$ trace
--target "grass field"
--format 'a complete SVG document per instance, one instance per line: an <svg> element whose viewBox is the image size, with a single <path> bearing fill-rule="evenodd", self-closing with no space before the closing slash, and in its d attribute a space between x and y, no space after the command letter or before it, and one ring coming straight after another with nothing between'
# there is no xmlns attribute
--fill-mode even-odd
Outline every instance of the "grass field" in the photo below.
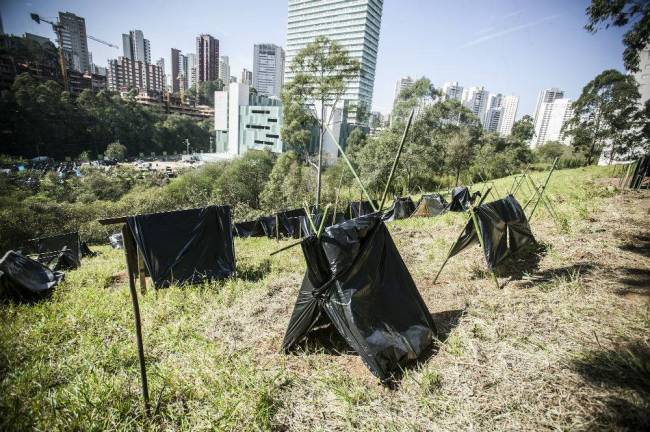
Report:
<svg viewBox="0 0 650 432"><path fill-rule="evenodd" d="M329 352L315 344L305 352L289 355L278 353L305 267L299 247L269 258L269 252L290 243L261 239L236 240L238 277L217 283L149 291L140 301L153 412L149 418L143 414L131 304L123 273L125 265L122 252L98 245L99 257L86 259L80 269L69 272L51 300L32 305L0 305L0 430L280 430L303 431L323 430L414 431L435 430L649 430L650 421L650 192L618 191L606 168L591 168L557 171L549 186L549 195L561 218L558 225L539 207L531 224L540 246L532 253L514 257L497 272L502 289L496 288L476 247L451 259L435 285L433 278L465 220L463 213L388 223L394 239L440 331L435 353L406 371L394 390L380 385L353 352ZM513 180L506 178L495 183L502 195ZM536 173L533 178L540 183L544 173Z"/></svg>

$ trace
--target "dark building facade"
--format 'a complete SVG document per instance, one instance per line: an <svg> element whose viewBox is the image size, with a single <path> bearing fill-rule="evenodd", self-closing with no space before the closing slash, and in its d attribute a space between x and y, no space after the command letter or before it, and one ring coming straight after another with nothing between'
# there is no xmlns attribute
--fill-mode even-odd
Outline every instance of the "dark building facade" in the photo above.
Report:
<svg viewBox="0 0 650 432"><path fill-rule="evenodd" d="M219 73L219 41L210 35L206 34L201 34L196 39L197 71L197 78L198 82L218 80Z"/></svg>

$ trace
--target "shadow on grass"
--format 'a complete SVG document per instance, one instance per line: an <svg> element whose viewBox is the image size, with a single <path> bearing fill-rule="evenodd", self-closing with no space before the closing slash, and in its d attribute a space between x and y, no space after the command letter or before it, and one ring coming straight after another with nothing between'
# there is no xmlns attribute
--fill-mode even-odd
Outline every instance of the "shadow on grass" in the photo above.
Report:
<svg viewBox="0 0 650 432"><path fill-rule="evenodd" d="M260 262L255 263L245 262L237 262L237 278L247 281L252 282L256 282L262 279L268 275L271 271L271 263L270 259L265 259Z"/></svg>
<svg viewBox="0 0 650 432"><path fill-rule="evenodd" d="M584 352L572 361L573 368L589 382L600 388L609 388L614 390L625 391L629 399L614 395L604 397L601 401L606 407L596 414L594 422L600 429L605 425L626 430L650 430L650 344L646 341L639 340L625 343L610 349L601 349Z"/></svg>
<svg viewBox="0 0 650 432"><path fill-rule="evenodd" d="M628 242L622 244L618 246L620 250L636 253L646 257L650 257L650 233L641 233L636 235L632 236L632 240Z"/></svg>
<svg viewBox="0 0 650 432"><path fill-rule="evenodd" d="M650 270L637 268L619 268L618 271L623 275L617 280L625 287L616 290L616 294L624 296L632 294L646 296L650 296Z"/></svg>
<svg viewBox="0 0 650 432"><path fill-rule="evenodd" d="M549 248L546 243L541 242L524 246L512 255L506 258L503 262L498 265L495 273L499 277L508 277L512 280L520 280L525 276L537 271L541 260L546 254Z"/></svg>

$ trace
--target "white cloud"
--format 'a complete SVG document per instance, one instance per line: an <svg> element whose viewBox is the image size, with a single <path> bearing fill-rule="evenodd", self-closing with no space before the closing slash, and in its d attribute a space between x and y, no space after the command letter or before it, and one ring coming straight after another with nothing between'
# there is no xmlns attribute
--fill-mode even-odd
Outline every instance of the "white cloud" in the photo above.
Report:
<svg viewBox="0 0 650 432"><path fill-rule="evenodd" d="M489 40L503 36L523 30L529 28L539 25L545 22L556 18L560 16L559 14L548 16L535 21L514 26L498 31L491 33L485 35L472 40L460 46L460 48L465 48L477 45Z"/></svg>

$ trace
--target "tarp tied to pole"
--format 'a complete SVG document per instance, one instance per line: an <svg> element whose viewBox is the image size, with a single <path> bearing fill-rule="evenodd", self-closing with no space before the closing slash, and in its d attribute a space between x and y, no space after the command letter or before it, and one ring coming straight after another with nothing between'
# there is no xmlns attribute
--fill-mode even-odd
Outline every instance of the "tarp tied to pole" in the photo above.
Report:
<svg viewBox="0 0 650 432"><path fill-rule="evenodd" d="M400 197L395 199L391 208L386 211L383 218L386 221L392 221L400 219L404 219L410 217L415 210L415 205L410 197Z"/></svg>
<svg viewBox="0 0 650 432"><path fill-rule="evenodd" d="M354 201L349 203L349 208L350 214L352 219L361 216L370 214L374 212L373 208L370 201ZM374 201L375 207L379 207L379 203L376 201Z"/></svg>
<svg viewBox="0 0 650 432"><path fill-rule="evenodd" d="M463 186L458 186L453 189L451 193L451 201L449 205L449 211L453 211L458 212L467 211L471 203L471 196L470 192L468 188Z"/></svg>
<svg viewBox="0 0 650 432"><path fill-rule="evenodd" d="M72 232L46 237L40 238L33 240L36 251L39 255L39 261L46 264L53 263L52 267L58 269L73 269L79 267L81 263L81 252L80 241L78 232Z"/></svg>
<svg viewBox="0 0 650 432"><path fill-rule="evenodd" d="M629 187L637 189L640 188L646 188L650 187L650 183L645 180L650 174L650 154L640 158L637 163L634 170L633 174L630 178Z"/></svg>
<svg viewBox="0 0 650 432"><path fill-rule="evenodd" d="M413 212L412 216L417 217L421 217L436 216L442 214L447 211L447 204L443 197L436 193L431 194L423 195L419 201L414 212Z"/></svg>
<svg viewBox="0 0 650 432"><path fill-rule="evenodd" d="M500 262L510 254L527 244L536 242L532 233L524 211L514 196L508 194L506 198L478 206L474 209L483 240L485 257L488 267L493 271ZM463 233L449 253L449 257L454 256L478 240L473 223L471 219L467 224Z"/></svg>
<svg viewBox="0 0 650 432"><path fill-rule="evenodd" d="M235 231L235 235L241 238L254 237L262 237L266 235L263 226L259 220L253 220L240 222L234 224Z"/></svg>
<svg viewBox="0 0 650 432"><path fill-rule="evenodd" d="M59 272L55 272L37 261L24 256L14 251L8 251L0 261L0 294L18 301L34 301L48 297L57 285L59 281L63 279L63 273Z"/></svg>
<svg viewBox="0 0 650 432"><path fill-rule="evenodd" d="M173 284L194 283L227 277L233 274L235 270L234 249L232 235L231 214L229 206L211 206L203 208L127 217L127 223L143 256L145 265L157 289Z"/></svg>
<svg viewBox="0 0 650 432"><path fill-rule="evenodd" d="M302 241L302 248L307 264L307 270L284 338L283 349L287 352L309 336L311 330L326 324L332 324L352 349L358 353L371 372L383 381L389 381L405 363L417 359L432 343L435 327L430 314L415 285L385 225L377 213L344 222L326 229L319 239L314 235Z"/></svg>

